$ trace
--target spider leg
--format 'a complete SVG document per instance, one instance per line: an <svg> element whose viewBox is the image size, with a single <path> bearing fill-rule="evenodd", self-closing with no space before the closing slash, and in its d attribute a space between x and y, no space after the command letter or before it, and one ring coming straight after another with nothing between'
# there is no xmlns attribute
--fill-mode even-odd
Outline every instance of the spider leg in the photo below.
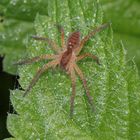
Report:
<svg viewBox="0 0 140 140"><path fill-rule="evenodd" d="M72 83L72 93L70 101L70 117L74 116L73 115L74 105L74 101L76 93L75 89L76 87L76 78L74 69L73 69L70 74Z"/></svg>
<svg viewBox="0 0 140 140"><path fill-rule="evenodd" d="M47 59L45 60L49 59L53 59L57 56L55 55L47 55L49 54L45 55L38 56L28 59L21 61L20 61L16 63L13 64L15 65L19 65L30 64L34 62L37 62L41 60L43 60Z"/></svg>
<svg viewBox="0 0 140 140"><path fill-rule="evenodd" d="M99 63L100 65L98 57L89 53L84 53L86 54L83 54L77 57L77 61L79 61L85 58L86 57L90 57L96 61L98 65Z"/></svg>
<svg viewBox="0 0 140 140"><path fill-rule="evenodd" d="M64 48L65 48L65 40L64 29L61 25L57 25L57 27L59 31L61 34L61 47Z"/></svg>
<svg viewBox="0 0 140 140"><path fill-rule="evenodd" d="M76 54L79 54L85 43L86 42L90 39L89 38L93 36L97 33L101 31L109 26L109 23L104 23L106 24L103 24L100 26L96 28L87 35L81 40L80 45L77 49L76 52Z"/></svg>
<svg viewBox="0 0 140 140"><path fill-rule="evenodd" d="M55 60L53 61L52 61L44 65L43 67L38 70L36 74L33 78L29 85L25 91L23 95L23 97L27 95L27 94L36 83L37 82L39 78L42 74L43 73L49 68L53 66L56 66L58 63L59 62Z"/></svg>
<svg viewBox="0 0 140 140"><path fill-rule="evenodd" d="M86 79L85 79L83 74L79 67L75 64L74 67L75 70L79 76L83 83L84 89L85 87L86 95L88 99L89 104L91 105L92 111L95 111L95 108L93 102L92 96L90 94L88 87L87 88L87 83Z"/></svg>
<svg viewBox="0 0 140 140"><path fill-rule="evenodd" d="M60 52L60 48L58 46L54 41L50 39L45 37L33 36L31 37L34 38L36 40L48 41L47 42L48 44L52 46L53 50L56 52Z"/></svg>

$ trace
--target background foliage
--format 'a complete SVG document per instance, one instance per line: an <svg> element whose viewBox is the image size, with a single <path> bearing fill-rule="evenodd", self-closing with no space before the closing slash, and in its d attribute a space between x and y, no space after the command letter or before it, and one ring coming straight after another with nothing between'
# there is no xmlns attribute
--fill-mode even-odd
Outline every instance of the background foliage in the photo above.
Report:
<svg viewBox="0 0 140 140"><path fill-rule="evenodd" d="M59 70L54 71L50 71L43 76L27 98L24 101L19 91L14 91L14 96L12 96L12 102L20 116L9 114L8 125L9 130L16 139L47 139L45 138L54 139L75 139L80 138L91 139L95 138L100 139L104 138L109 139L138 139L139 135L139 106L139 81L137 69L134 63L131 59L136 55L136 62L139 67L139 53L138 46L140 43L138 39L139 35L139 20L140 13L136 10L139 5L139 1L130 0L126 2L119 0L115 2L112 0L101 0L105 14L104 21L111 21L115 32L114 39L112 37L112 31L110 29L99 35L94 39L88 43L86 48L82 52L92 52L100 57L102 64L100 68L92 61L86 60L82 63L79 64L89 81L89 85L91 92L95 93L94 95L97 112L93 115L90 111L83 94L85 94L80 82L78 80L76 103L75 112L75 116L73 120L68 119L69 109L70 86L71 84L67 76ZM31 1L7 0L1 0L0 4L1 10L0 12L4 13L5 22L0 24L0 43L1 41L0 48L1 54L6 54L4 62L4 70L13 73L17 73L17 68L12 66L12 63L26 56L25 51L25 45L27 48L28 56L33 56L45 53L50 53L51 51L44 48L47 44L37 42L33 42L29 38L30 34L48 35L58 41L58 34L53 23L58 22L65 26L66 32L70 32L72 27L81 29L83 35L87 33L91 28L102 23L102 13L100 10L99 6L95 1L94 5L92 0L88 0L90 6L83 1L76 2L74 1L66 1L62 4L56 0L52 2L40 0L36 1L30 0ZM44 62L34 65L20 68L19 73L21 77L20 84L25 88L38 67L45 63ZM121 43L113 43L113 39L115 41L122 40L128 52L127 61L125 61L125 52ZM35 20L35 24L36 34L33 29L33 22ZM81 15L81 10L84 10L84 16ZM90 71L85 67L91 67ZM39 13L37 17L35 18L36 13ZM48 15L50 18L41 15ZM80 18L75 19L79 14ZM46 76L48 80L46 83ZM94 42L95 46L91 43ZM52 75L56 75L53 78Z"/></svg>
<svg viewBox="0 0 140 140"><path fill-rule="evenodd" d="M13 61L14 62L23 56L24 56L25 49L26 43L25 38L31 34L33 34L33 22L37 13L41 14L42 15L49 15L50 11L48 8L48 1L40 0L22 0L24 1L16 0L1 0L0 3L0 13L4 13L4 23L0 23L0 46L1 54L7 54L4 61L5 61L4 66L5 71L7 71L11 73L16 73L16 68L12 66ZM129 60L134 59L138 67L139 69L140 67L140 52L139 48L140 42L139 38L140 34L140 28L139 24L140 12L138 9L140 8L140 4L139 0L129 0L125 1L121 0L113 1L115 0L100 0L100 2L104 11L104 21L109 21L112 23L112 27L114 32L114 40L117 42L121 40L122 40L125 48L126 48L128 57L126 58Z"/></svg>

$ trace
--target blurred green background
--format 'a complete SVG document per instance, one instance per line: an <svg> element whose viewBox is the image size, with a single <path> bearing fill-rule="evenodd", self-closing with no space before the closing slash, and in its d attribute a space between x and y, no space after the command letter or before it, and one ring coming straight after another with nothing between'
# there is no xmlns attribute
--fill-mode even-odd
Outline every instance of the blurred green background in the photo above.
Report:
<svg viewBox="0 0 140 140"><path fill-rule="evenodd" d="M34 34L34 28L33 24L36 14L38 13L42 15L49 15L47 4L49 0L22 0L24 1L18 0L1 0L0 3L0 56L5 55L3 63L3 71L0 72L2 76L6 71L7 77L13 75L13 76L17 74L17 67L11 65L20 58L22 58L26 55L25 50L26 44L28 36ZM134 59L139 70L140 70L140 38L139 40L140 34L140 0L129 0L125 1L121 0L100 0L101 5L104 12L104 22L111 22L114 33L114 40L116 43L121 41L126 49L127 58L126 56L127 61ZM3 79L1 75L0 80L0 97L3 102L2 106L4 107L0 108L0 114L7 113L10 109L3 109L7 104L9 105L9 101L5 103L3 99L5 94L5 90L7 91L14 88L14 83L13 78L7 78ZM7 136L9 136L7 130L3 127L6 122L5 119L0 119L0 140ZM13 87L8 86L9 81L13 82L12 83ZM8 89L3 90L4 85L8 85L4 87ZM9 100L9 94L11 93L7 94Z"/></svg>

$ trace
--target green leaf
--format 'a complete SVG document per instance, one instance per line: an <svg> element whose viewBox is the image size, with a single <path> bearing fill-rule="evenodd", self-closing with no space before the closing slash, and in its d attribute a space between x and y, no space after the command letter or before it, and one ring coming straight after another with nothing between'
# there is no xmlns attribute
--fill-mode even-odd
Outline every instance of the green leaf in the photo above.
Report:
<svg viewBox="0 0 140 140"><path fill-rule="evenodd" d="M13 66L13 62L14 64L18 59L23 57L26 55L25 51L26 41L26 37L34 34L32 26L33 28L32 22L35 18L36 13L47 15L46 4L47 6L47 1L41 0L35 2L34 0L26 1L27 0L22 1L18 0L1 0L0 3L0 14L4 15L3 16L4 21L1 23L0 24L0 43L1 41L0 48L0 55L5 55L4 64L4 71L8 72L12 74L17 74L17 67Z"/></svg>
<svg viewBox="0 0 140 140"><path fill-rule="evenodd" d="M13 63L17 61L17 60L23 56L25 56L25 49L26 41L27 39L25 38L27 34L27 32L29 36L32 32L32 26L31 22L30 24L26 22L21 22L17 20L13 19L9 20L11 19L5 21L3 30L0 33L0 43L1 41L0 48L1 52L0 53L5 55L4 64L4 71L6 71L10 73L17 73L17 67L13 66Z"/></svg>
<svg viewBox="0 0 140 140"><path fill-rule="evenodd" d="M17 67L13 66L13 63L17 61L20 58L24 56L25 56L26 52L25 54L26 37L28 34L28 36L33 33L33 24L29 22L25 21L17 20L16 18L8 17L7 16L7 12L5 7L1 5L0 6L1 9L0 12L2 14L0 18L4 19L3 22L0 23L0 55L5 55L4 64L4 71L14 74L17 73Z"/></svg>
<svg viewBox="0 0 140 140"><path fill-rule="evenodd" d="M140 118L139 117L139 108L140 104L139 95L140 97L139 89L140 85L138 72L136 67L133 61L132 61L130 65L128 66L126 70L128 74L126 77L126 79L128 82L128 92L129 108L129 113L130 111L129 116L129 138L132 139L137 139L135 140L139 139L140 133L139 135L140 126L139 128L139 123L138 123Z"/></svg>
<svg viewBox="0 0 140 140"><path fill-rule="evenodd" d="M96 109L94 113L91 110L85 95L85 91L79 78L77 77L76 95L73 120L69 118L70 109L71 83L70 79L65 72L58 68L54 69L50 69L45 73L42 76L30 92L24 99L22 96L24 92L18 90L10 92L12 93L11 99L15 109L18 113L18 115L8 114L8 129L14 137L13 140L32 139L63 139L72 140L80 139L85 140L124 139L139 139L140 121L139 117L140 113L139 107L140 101L139 83L140 84L135 64L128 65L125 59L125 51L121 43L115 44L113 42L113 36L111 27L97 34L95 37L90 39L83 49L81 53L88 52L95 54L100 58L101 66L98 66L95 62L90 59L86 59L78 63L79 66L88 80L88 85L92 97L93 97ZM59 34L55 26L56 23L60 24L64 27L66 36L67 35L74 30L80 30L83 37L96 26L102 25L102 12L98 2L92 0L82 1L83 0L75 1L63 1L63 3L58 0L48 2L48 11L49 17L38 15L35 20L35 24L36 34L40 36L46 36L54 40L59 44L60 42ZM47 61L43 61L41 62L19 67L20 83L25 90L29 83L35 74L38 68L49 62ZM53 53L50 46L46 43L38 41L29 40L29 42L27 47L28 57L34 57L42 54Z"/></svg>
<svg viewBox="0 0 140 140"><path fill-rule="evenodd" d="M140 29L139 24L140 12L140 11L136 9L139 9L140 7L140 2L137 0L128 0L124 2L125 1L120 0L116 1L110 0L111 1L105 0L101 0L103 4L103 8L105 11L105 17L106 19L110 19L113 25L114 30L118 32L123 33L135 35L140 35Z"/></svg>
<svg viewBox="0 0 140 140"><path fill-rule="evenodd" d="M115 34L115 38L114 36L115 41L122 40L126 49L127 51L128 49L127 59L131 60L134 56L135 57L135 61L139 69L140 69L140 52L139 50L140 42L139 38L140 34L140 25L139 27L140 11L137 9L140 9L140 1L138 0L129 0L125 1L121 0L113 1L115 0L101 0L102 5L105 12L105 16L104 20L107 21L111 21L113 26L112 25Z"/></svg>
<svg viewBox="0 0 140 140"><path fill-rule="evenodd" d="M132 59L134 59L139 70L140 73L140 52L139 47L140 43L139 36L131 35L132 34L127 34L115 33L114 36L115 40L122 40L122 41L124 45L127 50L128 54L127 52L127 60L130 61Z"/></svg>
<svg viewBox="0 0 140 140"><path fill-rule="evenodd" d="M24 1L18 0L1 0L0 3L4 8L5 6L5 12L6 10L5 14L6 18L10 18L15 19L22 20L30 22L34 20L35 17L37 12L44 15L47 15L47 5L48 1L42 0L35 0L37 1L31 0L22 0Z"/></svg>

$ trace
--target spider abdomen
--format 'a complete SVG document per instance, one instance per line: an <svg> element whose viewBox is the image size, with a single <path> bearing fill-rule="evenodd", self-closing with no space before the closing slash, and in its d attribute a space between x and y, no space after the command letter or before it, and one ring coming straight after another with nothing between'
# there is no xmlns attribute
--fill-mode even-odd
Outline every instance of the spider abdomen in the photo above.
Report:
<svg viewBox="0 0 140 140"><path fill-rule="evenodd" d="M79 46L80 40L80 32L78 31L74 32L69 36L69 37L67 41L67 48L69 49L70 48L74 49Z"/></svg>
<svg viewBox="0 0 140 140"><path fill-rule="evenodd" d="M68 49L68 50L64 52L61 59L60 64L61 67L66 70L67 65L69 62L72 56L72 49Z"/></svg>

